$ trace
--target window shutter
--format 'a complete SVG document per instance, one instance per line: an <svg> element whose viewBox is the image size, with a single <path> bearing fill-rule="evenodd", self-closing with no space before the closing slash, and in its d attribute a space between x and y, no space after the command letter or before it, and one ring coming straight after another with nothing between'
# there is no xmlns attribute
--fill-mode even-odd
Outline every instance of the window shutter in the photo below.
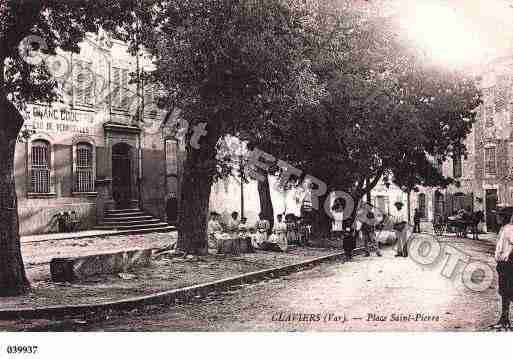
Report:
<svg viewBox="0 0 513 359"><path fill-rule="evenodd" d="M495 112L502 112L506 107L506 103L508 94L507 83L507 77L504 75L500 75L497 80L497 84L495 88L494 104L495 108Z"/></svg>
<svg viewBox="0 0 513 359"><path fill-rule="evenodd" d="M31 183L32 191L36 193L50 193L50 159L49 144L45 141L33 141L31 149Z"/></svg>
<svg viewBox="0 0 513 359"><path fill-rule="evenodd" d="M121 86L120 79L120 69L116 67L112 67L112 77L111 81L112 83L112 97L111 101L112 103L112 107L117 108L121 107L120 106L120 84Z"/></svg>
<svg viewBox="0 0 513 359"><path fill-rule="evenodd" d="M453 156L453 176L454 178L458 178L462 177L462 159L461 155L457 154Z"/></svg>
<svg viewBox="0 0 513 359"><path fill-rule="evenodd" d="M92 157L93 153L91 145L87 143L79 143L76 148L76 162L75 166L76 170L75 183L75 192L94 192L93 160Z"/></svg>
<svg viewBox="0 0 513 359"><path fill-rule="evenodd" d="M91 70L91 64L87 64L84 70L85 81L84 86L84 104L89 105L93 105L94 85L94 79Z"/></svg>
<svg viewBox="0 0 513 359"><path fill-rule="evenodd" d="M177 160L178 156L178 144L176 140L166 140L165 143L166 168L166 175L169 176L174 175L175 177L178 173L178 164Z"/></svg>
<svg viewBox="0 0 513 359"><path fill-rule="evenodd" d="M121 99L121 106L123 109L127 109L128 107L128 70L124 69L123 69L121 73L121 87L120 91Z"/></svg>
<svg viewBox="0 0 513 359"><path fill-rule="evenodd" d="M76 104L81 105L93 105L94 87L94 77L91 70L92 63L83 61L77 61L74 67L74 71L76 71L75 101Z"/></svg>
<svg viewBox="0 0 513 359"><path fill-rule="evenodd" d="M145 87L144 92L144 115L148 117L156 117L158 114L157 93L157 87L154 85L149 85Z"/></svg>
<svg viewBox="0 0 513 359"><path fill-rule="evenodd" d="M485 120L485 125L488 127L492 127L494 124L494 117L495 113L493 104L493 100L492 98L495 91L495 88L488 88L483 90L484 114Z"/></svg>
<svg viewBox="0 0 513 359"><path fill-rule="evenodd" d="M495 175L496 173L496 156L495 149L496 148L493 147L489 148L485 148L485 171L487 175Z"/></svg>
<svg viewBox="0 0 513 359"><path fill-rule="evenodd" d="M78 104L83 104L84 102L84 81L85 83L84 75L80 72L77 76L77 84L75 90L75 102Z"/></svg>

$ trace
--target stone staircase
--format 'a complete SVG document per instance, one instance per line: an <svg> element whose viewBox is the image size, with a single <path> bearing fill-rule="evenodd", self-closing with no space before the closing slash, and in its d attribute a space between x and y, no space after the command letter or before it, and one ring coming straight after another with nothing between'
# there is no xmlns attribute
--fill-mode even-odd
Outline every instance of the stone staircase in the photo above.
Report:
<svg viewBox="0 0 513 359"><path fill-rule="evenodd" d="M101 222L94 228L97 230L116 230L122 233L139 233L162 232L167 232L175 230L176 228L161 220L152 216L137 208L134 209L106 210L103 222Z"/></svg>

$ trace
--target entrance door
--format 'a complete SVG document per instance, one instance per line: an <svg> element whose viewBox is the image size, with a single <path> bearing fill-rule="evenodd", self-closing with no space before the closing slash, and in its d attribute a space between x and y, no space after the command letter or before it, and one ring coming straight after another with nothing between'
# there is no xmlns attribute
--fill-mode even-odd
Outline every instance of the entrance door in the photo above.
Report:
<svg viewBox="0 0 513 359"><path fill-rule="evenodd" d="M113 198L116 204L116 208L121 209L129 208L131 203L131 156L132 152L130 144L120 143L112 146L112 184Z"/></svg>
<svg viewBox="0 0 513 359"><path fill-rule="evenodd" d="M439 217L445 217L446 213L445 212L445 201L444 196L441 192L437 191L435 192L434 201L434 216Z"/></svg>
<svg viewBox="0 0 513 359"><path fill-rule="evenodd" d="M498 198L496 189L487 189L486 192L486 201L485 199L486 207L486 223L488 232L497 232L497 227L496 216L495 212L497 208L497 204Z"/></svg>

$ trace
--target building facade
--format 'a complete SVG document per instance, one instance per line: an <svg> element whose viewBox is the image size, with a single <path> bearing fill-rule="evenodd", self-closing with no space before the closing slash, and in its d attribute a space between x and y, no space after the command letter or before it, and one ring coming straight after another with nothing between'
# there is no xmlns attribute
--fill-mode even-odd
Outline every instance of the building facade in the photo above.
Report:
<svg viewBox="0 0 513 359"><path fill-rule="evenodd" d="M513 206L513 136L512 132L513 120L513 58L502 58L496 60L485 67L478 79L478 85L482 91L483 103L477 110L476 121L470 134L465 141L468 153L464 158L452 158L440 165L444 175L454 177L458 182L446 189L438 188L420 188L420 192L411 194L411 211L418 207L426 221L431 221L436 214L450 215L462 208L469 208L474 211L481 210L485 213L486 224L485 229L493 232L496 228L496 224L494 212L498 206ZM392 196L401 191L393 186L383 193L378 193L379 189L373 192L373 196L384 195Z"/></svg>
<svg viewBox="0 0 513 359"><path fill-rule="evenodd" d="M166 200L179 197L179 180L183 155L180 144L171 131L162 131L161 125L162 113L153 106L156 90L151 84L129 84L131 74L142 68L150 69L151 61L146 56L136 57L130 55L125 44L100 34L89 35L81 45L80 54L58 53L61 68L55 73L58 84L59 100L52 103L30 103L23 110L25 121L24 132L29 134L17 144L15 158L16 186L19 210L21 236L58 231L56 217L59 212L75 212L80 220L80 229L92 229L103 217L106 209L140 208L159 219L166 219Z"/></svg>

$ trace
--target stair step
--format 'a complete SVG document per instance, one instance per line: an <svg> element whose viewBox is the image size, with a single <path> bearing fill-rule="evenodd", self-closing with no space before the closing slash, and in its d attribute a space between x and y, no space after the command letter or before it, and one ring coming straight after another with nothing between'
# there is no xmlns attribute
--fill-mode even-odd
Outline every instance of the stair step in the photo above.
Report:
<svg viewBox="0 0 513 359"><path fill-rule="evenodd" d="M137 221L152 220L156 219L156 218L149 215L141 215L143 216L125 217L105 217L104 220L106 222L128 222Z"/></svg>
<svg viewBox="0 0 513 359"><path fill-rule="evenodd" d="M176 227L172 226L164 226L162 227L146 229L139 229L125 230L121 230L116 233L121 234L135 234L152 233L156 233L154 232L160 233L167 232L176 231Z"/></svg>
<svg viewBox="0 0 513 359"><path fill-rule="evenodd" d="M176 227L169 224L144 212L144 211L138 208L132 209L106 210L103 221L96 226L95 229L100 230L115 230L120 234L142 233L161 232L167 232L176 230Z"/></svg>
<svg viewBox="0 0 513 359"><path fill-rule="evenodd" d="M117 218L134 217L141 216L145 216L149 215L141 211L137 211L139 212L120 213L113 214L109 213L107 213L105 214L105 218Z"/></svg>
<svg viewBox="0 0 513 359"><path fill-rule="evenodd" d="M148 229L162 227L168 226L168 224L164 222L158 222L154 223L137 225L132 225L128 224L118 225L102 224L98 226L95 227L95 229L103 229L101 230L116 229L120 230L129 229Z"/></svg>
<svg viewBox="0 0 513 359"><path fill-rule="evenodd" d="M117 226L131 225L132 226L136 225L136 226L149 224L162 223L159 219L155 218L151 218L151 219L138 220L132 221L105 221L100 223L100 225L106 225L114 227Z"/></svg>
<svg viewBox="0 0 513 359"><path fill-rule="evenodd" d="M106 210L105 213L108 214L113 214L128 213L137 212L141 212L141 209L137 208L131 208L129 209L118 209Z"/></svg>

